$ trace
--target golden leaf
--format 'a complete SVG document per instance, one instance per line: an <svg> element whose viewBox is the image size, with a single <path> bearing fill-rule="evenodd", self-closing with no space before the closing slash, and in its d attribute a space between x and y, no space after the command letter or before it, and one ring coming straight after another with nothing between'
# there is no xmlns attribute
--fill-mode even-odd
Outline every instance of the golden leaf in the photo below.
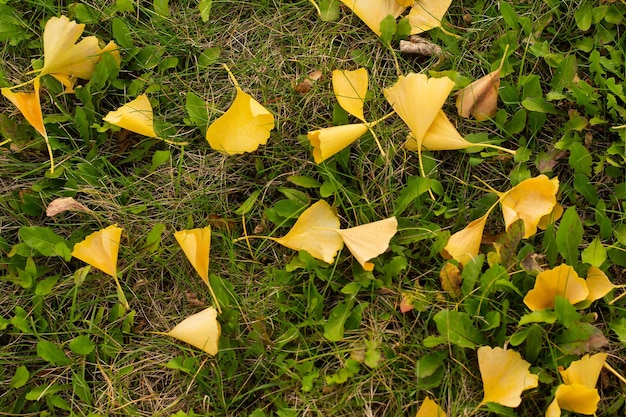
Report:
<svg viewBox="0 0 626 417"><path fill-rule="evenodd" d="M340 106L350 114L356 117L363 122L366 122L363 113L365 97L368 89L368 72L364 67L353 71L339 70L334 70L332 74L332 81L334 93Z"/></svg>
<svg viewBox="0 0 626 417"><path fill-rule="evenodd" d="M607 357L607 353L598 353L591 356L589 354L585 355L579 360L571 362L571 363L567 369L558 369L561 375L564 383L569 385L578 384L582 385L588 388L595 388L601 371L606 361Z"/></svg>
<svg viewBox="0 0 626 417"><path fill-rule="evenodd" d="M211 229L209 225L208 227L179 231L174 233L175 238L194 268L205 283L209 286L209 261L211 238Z"/></svg>
<svg viewBox="0 0 626 417"><path fill-rule="evenodd" d="M587 272L586 283L589 293L586 299L591 302L599 299L603 297L611 291L616 287L609 279L605 273L601 269L591 266Z"/></svg>
<svg viewBox="0 0 626 417"><path fill-rule="evenodd" d="M226 68L237 90L237 94L235 99L228 110L210 125L206 133L206 138L209 144L213 149L231 155L256 151L260 145L265 145L270 135L270 131L274 128L274 116L258 102L240 88L232 73Z"/></svg>
<svg viewBox="0 0 626 417"><path fill-rule="evenodd" d="M433 400L428 397L426 397L423 401L415 417L446 417L445 411Z"/></svg>
<svg viewBox="0 0 626 417"><path fill-rule="evenodd" d="M337 253L343 246L343 240L336 230L340 228L340 221L334 209L325 200L320 200L309 207L301 214L289 232L285 236L278 238L269 238L282 245L294 250L303 250L309 253L310 255L327 263L332 263Z"/></svg>
<svg viewBox="0 0 626 417"><path fill-rule="evenodd" d="M563 206L557 202L554 207L551 213L542 217L541 218L538 223L537 226L539 229L544 230L548 227L548 225L553 223L560 219L564 212ZM558 185L558 178L554 177L552 181L556 180Z"/></svg>
<svg viewBox="0 0 626 417"><path fill-rule="evenodd" d="M376 35L381 36L380 24L383 19L389 15L391 15L395 18L399 17L406 8L400 4L395 0L342 0L340 1L353 11Z"/></svg>
<svg viewBox="0 0 626 417"><path fill-rule="evenodd" d="M15 105L25 118L35 129L41 135L48 141L47 133L44 125L42 111L40 101L40 95L39 90L40 88L39 79L35 79L34 84L34 92L28 93L20 92L16 93L8 88L2 88L1 93Z"/></svg>
<svg viewBox="0 0 626 417"><path fill-rule="evenodd" d="M165 335L170 336L196 347L211 355L216 355L218 352L218 345L221 332L220 324L217 320L217 309L210 307L185 319Z"/></svg>
<svg viewBox="0 0 626 417"><path fill-rule="evenodd" d="M586 300L589 293L585 280L579 277L573 267L564 264L562 264L552 269L542 272L537 275L534 288L528 292L523 301L531 311L536 311L548 308L554 308L556 296L560 296L566 298L571 304L575 304L581 301Z"/></svg>
<svg viewBox="0 0 626 417"><path fill-rule="evenodd" d="M510 349L506 350L499 347L492 348L487 346L481 346L477 352L480 372L483 383L484 395L481 405L490 402L497 403L509 407L517 407L521 402L521 393L525 390L538 387L538 376L529 372L530 363L522 359L520 354Z"/></svg>
<svg viewBox="0 0 626 417"><path fill-rule="evenodd" d="M580 384L567 385L563 384L558 386L555 392L555 398L549 406L546 413L546 417L559 417L561 414L561 409L583 414L591 415L595 414L600 397L596 388L589 388Z"/></svg>
<svg viewBox="0 0 626 417"><path fill-rule="evenodd" d="M441 21L451 4L453 0L417 0L415 4L407 16L411 27L411 34L418 34L434 28L441 27Z"/></svg>
<svg viewBox="0 0 626 417"><path fill-rule="evenodd" d="M318 164L329 158L345 148L354 142L362 136L368 131L368 127L362 123L357 124L353 124L337 126L308 132L307 137L313 147L313 153L314 161Z"/></svg>
<svg viewBox="0 0 626 417"><path fill-rule="evenodd" d="M54 200L49 204L46 210L46 214L48 217L52 217L65 211L78 211L87 213L92 212L88 208L71 197L62 197Z"/></svg>
<svg viewBox="0 0 626 417"><path fill-rule="evenodd" d="M500 202L505 223L507 230L511 224L521 218L524 222L525 231L524 238L528 238L536 233L538 224L544 216L551 214L556 204L556 195L559 185L558 178L549 179L544 174L523 181L507 192L500 194Z"/></svg>
<svg viewBox="0 0 626 417"><path fill-rule="evenodd" d="M448 259L453 259L462 264L465 265L478 255L483 235L483 232L489 212L487 214L471 222L467 227L451 236L442 253L443 256Z"/></svg>
<svg viewBox="0 0 626 417"><path fill-rule="evenodd" d="M153 120L153 109L147 96L143 94L114 111L110 112L102 119L111 124L136 133L140 134L144 136L156 138L157 135L154 129Z"/></svg>
<svg viewBox="0 0 626 417"><path fill-rule="evenodd" d="M336 231L341 237L346 246L364 269L371 272L374 268L374 264L367 261L380 255L388 249L390 240L397 233L397 220L394 216L386 219L347 229L337 229Z"/></svg>
<svg viewBox="0 0 626 417"><path fill-rule="evenodd" d="M81 260L113 277L117 277L117 267L118 253L122 229L116 225L111 225L106 228L93 233L86 237L83 241L76 244L71 255L76 258Z"/></svg>

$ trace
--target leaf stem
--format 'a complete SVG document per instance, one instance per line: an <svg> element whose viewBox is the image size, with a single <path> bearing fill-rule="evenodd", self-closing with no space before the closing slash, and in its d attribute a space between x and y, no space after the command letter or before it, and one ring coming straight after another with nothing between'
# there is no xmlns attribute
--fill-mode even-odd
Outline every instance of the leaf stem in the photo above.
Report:
<svg viewBox="0 0 626 417"><path fill-rule="evenodd" d="M622 383L626 384L626 378L623 376L613 368L605 362L603 365L604 367L605 368L616 376Z"/></svg>

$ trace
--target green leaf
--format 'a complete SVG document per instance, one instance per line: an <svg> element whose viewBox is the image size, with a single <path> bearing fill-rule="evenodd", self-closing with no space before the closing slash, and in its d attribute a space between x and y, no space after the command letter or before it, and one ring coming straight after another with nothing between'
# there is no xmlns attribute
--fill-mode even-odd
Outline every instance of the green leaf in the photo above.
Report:
<svg viewBox="0 0 626 417"><path fill-rule="evenodd" d="M566 328L570 328L575 324L581 322L582 316L578 312L576 308L570 303L568 299L560 296L556 296L555 303L554 311L557 317L558 322L562 324Z"/></svg>
<svg viewBox="0 0 626 417"><path fill-rule="evenodd" d="M153 172L160 166L170 161L171 157L171 152L168 150L157 150L153 155L150 168L149 167L149 172Z"/></svg>
<svg viewBox="0 0 626 417"><path fill-rule="evenodd" d="M131 12L132 14L135 10L135 6L133 0L116 0L116 7L118 11L122 13L127 12Z"/></svg>
<svg viewBox="0 0 626 417"><path fill-rule="evenodd" d="M9 387L14 388L19 388L25 385L28 381L30 374L25 365L20 365L16 370L14 374L9 383Z"/></svg>
<svg viewBox="0 0 626 417"><path fill-rule="evenodd" d="M576 24L581 31L585 31L589 30L592 24L592 14L593 2L589 1L583 1L579 6L577 10L575 11L574 16Z"/></svg>
<svg viewBox="0 0 626 417"><path fill-rule="evenodd" d="M350 315L354 302L354 297L350 297L346 302L342 302L336 305L330 313L328 320L324 325L324 336L328 341L337 342L343 339L344 333L344 326L346 321Z"/></svg>
<svg viewBox="0 0 626 417"><path fill-rule="evenodd" d="M500 8L500 12L505 22L509 28L515 31L519 31L518 18L513 7L508 3L504 1L499 3Z"/></svg>
<svg viewBox="0 0 626 417"><path fill-rule="evenodd" d="M84 23L96 23L99 19L95 12L95 10L88 6L84 4L80 3L76 3L69 6L68 8L71 14L73 14L79 22Z"/></svg>
<svg viewBox="0 0 626 417"><path fill-rule="evenodd" d="M477 331L469 314L462 312L446 310L442 310L433 317L438 330L442 337L446 339L448 343L456 345L460 347L473 349L478 345L483 345L487 344L486 339Z"/></svg>
<svg viewBox="0 0 626 417"><path fill-rule="evenodd" d="M592 175L592 168L593 160L591 155L587 149L581 144L577 142L573 142L569 147L570 155L568 160L569 164L574 170L577 173L581 173L589 177Z"/></svg>
<svg viewBox="0 0 626 417"><path fill-rule="evenodd" d="M404 188L400 192L395 201L394 213L395 217L400 215L421 195L427 192L431 188L432 182L430 179L419 176L413 176L408 179Z"/></svg>
<svg viewBox="0 0 626 417"><path fill-rule="evenodd" d="M200 13L201 19L205 23L209 21L210 17L210 14L212 6L212 0L200 0L198 7Z"/></svg>
<svg viewBox="0 0 626 417"><path fill-rule="evenodd" d="M169 0L154 0L153 2L153 6L155 13L159 16L163 18L168 18L170 14L169 5Z"/></svg>
<svg viewBox="0 0 626 417"><path fill-rule="evenodd" d="M395 34L397 26L395 17L390 14L385 17L380 23L380 30L381 34L380 37L382 44L389 45Z"/></svg>
<svg viewBox="0 0 626 417"><path fill-rule="evenodd" d="M533 312L523 315L520 319L518 323L518 327L522 326L529 323L541 323L554 324L558 318L556 314L553 310L549 309L545 309L543 310L533 311Z"/></svg>
<svg viewBox="0 0 626 417"><path fill-rule="evenodd" d="M287 177L288 181L298 186L305 188L319 188L321 185L321 183L315 179L309 176L303 175L298 176L294 175Z"/></svg>
<svg viewBox="0 0 626 417"><path fill-rule="evenodd" d="M252 210L256 204L257 201L260 194L261 190L254 190L250 195L241 205L238 209L235 210L235 214L242 215L246 214Z"/></svg>
<svg viewBox="0 0 626 417"><path fill-rule="evenodd" d="M428 377L432 375L443 365L444 361L448 356L448 352L443 350L432 353L427 354L417 361L415 368L418 379L422 379Z"/></svg>
<svg viewBox="0 0 626 417"><path fill-rule="evenodd" d="M607 259L607 251L600 241L600 240L597 236L586 249L582 250L582 260L583 262L599 268Z"/></svg>
<svg viewBox="0 0 626 417"><path fill-rule="evenodd" d="M320 0L319 3L320 19L326 22L330 22L338 20L340 16L340 7L339 0Z"/></svg>
<svg viewBox="0 0 626 417"><path fill-rule="evenodd" d="M576 173L574 177L574 187L589 203L596 206L599 200L596 187L590 182L589 178L584 174L580 173Z"/></svg>
<svg viewBox="0 0 626 417"><path fill-rule="evenodd" d="M155 252L159 249L163 233L166 229L166 225L162 223L156 223L152 228L146 237L146 241L144 245L141 249L151 253Z"/></svg>
<svg viewBox="0 0 626 417"><path fill-rule="evenodd" d="M37 344L36 350L38 356L55 366L65 366L70 364L71 360L67 357L62 349L54 343L44 340L40 340Z"/></svg>
<svg viewBox="0 0 626 417"><path fill-rule="evenodd" d="M522 102L522 106L526 109L530 111L541 113L556 114L561 114L561 111L553 104L547 101L542 97L529 97L525 98Z"/></svg>
<svg viewBox="0 0 626 417"><path fill-rule="evenodd" d="M19 234L21 241L41 254L41 255L50 257L58 255L56 248L57 244L62 243L67 246L64 238L56 234L49 227L29 226L20 227Z"/></svg>
<svg viewBox="0 0 626 417"><path fill-rule="evenodd" d="M575 266L578 261L579 253L578 249L582 241L583 233L583 228L582 223L574 207L570 207L565 212L560 222L556 235L556 243L558 251L563 257L565 261L568 265Z"/></svg>
<svg viewBox="0 0 626 417"><path fill-rule="evenodd" d="M221 48L217 47L211 47L206 49L202 52L198 58L198 68L205 69L215 64L219 59L221 55Z"/></svg>
<svg viewBox="0 0 626 417"><path fill-rule="evenodd" d="M44 296L50 294L52 290L57 283L61 275L53 275L55 276L48 277L39 282L36 287L35 292L36 295Z"/></svg>
<svg viewBox="0 0 626 417"><path fill-rule="evenodd" d="M32 389L25 395L25 399L32 401L38 401L42 398L48 396L52 396L57 393L66 389L71 388L69 384L62 385L54 384L49 385L44 385L36 387Z"/></svg>
<svg viewBox="0 0 626 417"><path fill-rule="evenodd" d="M75 338L70 341L69 346L72 351L73 352L80 355L87 355L91 353L95 349L96 345L90 338L90 337L86 335L82 335Z"/></svg>
<svg viewBox="0 0 626 417"><path fill-rule="evenodd" d="M626 317L623 317L615 321L610 324L610 328L618 337L618 338L622 344L622 345L626 346Z"/></svg>
<svg viewBox="0 0 626 417"><path fill-rule="evenodd" d="M555 71L552 79L550 84L555 92L560 92L566 87L570 85L573 81L578 69L577 63L576 56L572 54L562 59Z"/></svg>
<svg viewBox="0 0 626 417"><path fill-rule="evenodd" d="M204 132L208 124L209 118L207 107L207 104L204 99L192 92L187 92L186 97L186 102L185 107L191 123L199 128Z"/></svg>
<svg viewBox="0 0 626 417"><path fill-rule="evenodd" d="M600 329L588 323L582 322L577 322L557 336L554 340L561 350L567 354L580 355L599 349L607 345L608 341Z"/></svg>
<svg viewBox="0 0 626 417"><path fill-rule="evenodd" d="M126 24L121 18L115 17L112 21L112 30L113 36L117 44L122 47L129 49L133 47L133 39L130 30Z"/></svg>

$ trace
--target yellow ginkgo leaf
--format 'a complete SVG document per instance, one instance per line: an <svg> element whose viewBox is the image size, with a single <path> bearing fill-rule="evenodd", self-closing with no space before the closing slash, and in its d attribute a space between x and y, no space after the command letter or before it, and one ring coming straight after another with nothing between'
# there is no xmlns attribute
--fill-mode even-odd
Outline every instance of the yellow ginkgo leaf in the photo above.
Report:
<svg viewBox="0 0 626 417"><path fill-rule="evenodd" d="M552 212L556 204L556 196L559 186L558 178L549 179L546 175L539 175L539 176L527 179L523 181L507 192L500 194L500 202L505 223L507 230L511 224L520 219L524 220L525 233L523 238L528 238L536 233L538 225L542 218Z"/></svg>
<svg viewBox="0 0 626 417"><path fill-rule="evenodd" d="M561 416L561 409L578 413L583 414L591 415L595 414L600 397L596 388L589 388L580 384L567 385L563 384L558 386L555 392L555 398L549 406L546 412L546 417L557 417Z"/></svg>
<svg viewBox="0 0 626 417"><path fill-rule="evenodd" d="M314 161L319 164L330 157L334 155L354 142L362 136L368 131L368 127L362 123L357 124L353 124L337 126L308 132L307 137L313 147L313 153Z"/></svg>
<svg viewBox="0 0 626 417"><path fill-rule="evenodd" d="M387 250L391 239L397 233L397 220L394 216L386 219L347 229L340 229L336 230L340 235L348 249L366 271L372 271L374 267L373 263L367 261L378 256Z"/></svg>
<svg viewBox="0 0 626 417"><path fill-rule="evenodd" d="M174 233L175 238L194 268L205 283L209 286L209 259L211 239L211 229L209 225L208 227L179 231Z"/></svg>
<svg viewBox="0 0 626 417"><path fill-rule="evenodd" d="M117 277L117 267L118 253L121 235L123 229L114 224L106 228L93 233L86 237L83 241L76 244L71 255L76 258L81 260L109 275L113 277Z"/></svg>
<svg viewBox="0 0 626 417"><path fill-rule="evenodd" d="M206 133L206 138L210 146L216 150L231 155L256 151L260 145L265 145L270 135L270 131L274 128L274 116L258 102L240 88L236 80L230 71L226 68L237 90L237 94L235 99L228 110L210 125Z"/></svg>
<svg viewBox="0 0 626 417"><path fill-rule="evenodd" d="M541 310L549 308L554 308L556 297L560 296L568 300L571 304L575 304L581 301L586 300L589 293L585 280L579 277L574 268L565 264L562 264L552 269L542 272L537 275L535 285L533 289L529 291L523 300L530 310L535 311Z"/></svg>
<svg viewBox="0 0 626 417"><path fill-rule="evenodd" d="M522 359L521 354L509 349L506 350L499 347L492 348L487 346L482 346L477 351L479 366L484 392L484 397L481 404L491 402L500 404L509 407L517 407L521 402L521 395L524 390L527 390L538 386L538 376L529 372L530 363Z"/></svg>
<svg viewBox="0 0 626 417"><path fill-rule="evenodd" d="M196 347L211 355L216 355L218 352L218 347L221 330L219 322L217 320L217 309L210 307L185 319L165 335L170 336Z"/></svg>
<svg viewBox="0 0 626 417"><path fill-rule="evenodd" d="M309 253L310 255L327 263L332 263L337 253L343 246L343 241L340 235L336 231L340 225L339 218L333 208L325 200L320 200L309 207L301 214L289 232L285 236L278 238L269 238L282 245L294 250L303 250Z"/></svg>
<svg viewBox="0 0 626 417"><path fill-rule="evenodd" d="M341 2L349 8L375 33L379 36L381 35L380 24L383 19L389 15L391 15L395 18L399 17L402 14L406 7L400 4L395 0L341 0Z"/></svg>
<svg viewBox="0 0 626 417"><path fill-rule="evenodd" d="M154 129L153 118L153 110L150 102L147 96L143 94L114 111L110 112L102 119L111 124L136 133L140 134L144 136L156 138L157 135Z"/></svg>
<svg viewBox="0 0 626 417"><path fill-rule="evenodd" d="M366 122L364 116L364 104L365 98L368 88L368 72L364 67L353 71L339 70L334 70L332 74L332 81L334 93L340 106L350 114L356 117L363 122Z"/></svg>
<svg viewBox="0 0 626 417"><path fill-rule="evenodd" d="M43 118L40 100L40 95L39 91L40 87L40 83L39 79L34 79L34 91L29 93L19 92L18 93L14 92L8 88L2 88L1 93L15 105L25 118L35 129L35 130L45 138L47 143L48 138L44 123Z"/></svg>
<svg viewBox="0 0 626 417"><path fill-rule="evenodd" d="M564 212L563 206L557 202L554 207L551 213L542 217L541 218L538 223L537 226L539 229L544 230L548 227L548 225L553 223L560 219ZM556 177L551 180L559 181Z"/></svg>
<svg viewBox="0 0 626 417"><path fill-rule="evenodd" d="M422 403L415 417L446 417L445 411L433 400L428 397L427 396Z"/></svg>
<svg viewBox="0 0 626 417"><path fill-rule="evenodd" d="M462 264L465 265L478 255L485 225L489 212L480 218L473 220L467 227L460 231L453 234L444 248L442 255L448 259L453 259Z"/></svg>
<svg viewBox="0 0 626 417"><path fill-rule="evenodd" d="M411 27L411 34L418 34L434 28L441 27L441 21L451 4L453 0L417 0L408 15L408 19Z"/></svg>
<svg viewBox="0 0 626 417"><path fill-rule="evenodd" d="M579 384L589 388L595 388L601 371L604 366L608 355L605 353L599 353L592 355L585 355L579 360L571 362L571 363L567 369L558 369L563 379L564 384L570 385Z"/></svg>
<svg viewBox="0 0 626 417"><path fill-rule="evenodd" d="M617 287L609 279L605 273L601 269L591 266L587 272L586 283L589 293L587 297L587 301L594 301L599 299L603 297L611 291Z"/></svg>

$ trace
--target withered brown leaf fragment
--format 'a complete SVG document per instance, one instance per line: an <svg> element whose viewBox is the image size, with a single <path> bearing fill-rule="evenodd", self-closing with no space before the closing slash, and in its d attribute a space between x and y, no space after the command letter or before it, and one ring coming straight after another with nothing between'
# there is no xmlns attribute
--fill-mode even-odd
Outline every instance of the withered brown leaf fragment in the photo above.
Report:
<svg viewBox="0 0 626 417"><path fill-rule="evenodd" d="M420 55L427 56L439 55L442 51L441 47L426 39L416 35L412 35L406 40L401 40L399 46L400 52L404 53Z"/></svg>
<svg viewBox="0 0 626 417"><path fill-rule="evenodd" d="M296 85L292 84L295 91L300 94L303 95L307 94L310 90L315 82L319 80L322 76L322 71L318 70L310 72L307 76L303 81Z"/></svg>
<svg viewBox="0 0 626 417"><path fill-rule="evenodd" d="M71 197L62 197L54 200L49 204L46 210L46 214L48 217L52 217L65 211L78 211L87 213L92 212L88 208Z"/></svg>

